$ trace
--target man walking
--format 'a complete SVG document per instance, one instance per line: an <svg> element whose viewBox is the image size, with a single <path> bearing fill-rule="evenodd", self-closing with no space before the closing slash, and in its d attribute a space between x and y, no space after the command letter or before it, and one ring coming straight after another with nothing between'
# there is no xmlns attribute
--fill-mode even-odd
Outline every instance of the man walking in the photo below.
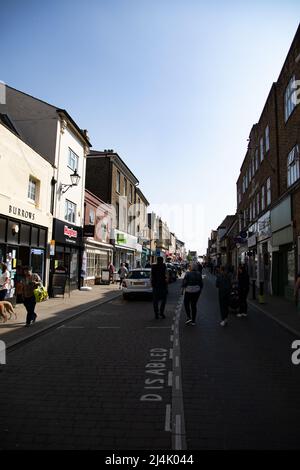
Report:
<svg viewBox="0 0 300 470"><path fill-rule="evenodd" d="M151 282L153 290L153 304L155 316L156 320L160 317L165 318L164 312L167 298L168 288L168 280L167 269L162 257L157 257L157 264L152 265L151 270Z"/></svg>
<svg viewBox="0 0 300 470"><path fill-rule="evenodd" d="M196 325L197 303L203 288L202 274L199 270L198 264L192 263L190 267L190 271L185 274L182 285L183 290L185 291L184 296L184 304L187 316L186 325Z"/></svg>
<svg viewBox="0 0 300 470"><path fill-rule="evenodd" d="M219 290L219 301L221 316L221 321L220 325L223 327L227 325L228 320L229 306L229 298L231 290L231 279L227 272L222 265L220 268L219 274L217 275L216 286Z"/></svg>

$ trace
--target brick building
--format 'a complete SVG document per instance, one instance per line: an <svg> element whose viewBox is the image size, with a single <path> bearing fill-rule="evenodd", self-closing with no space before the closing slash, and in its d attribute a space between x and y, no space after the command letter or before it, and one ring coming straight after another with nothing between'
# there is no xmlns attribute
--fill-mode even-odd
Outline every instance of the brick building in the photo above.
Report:
<svg viewBox="0 0 300 470"><path fill-rule="evenodd" d="M137 218L137 208L136 201L138 197L142 201L141 195L136 196L136 188L139 182L136 177L117 153L112 150L106 150L102 151L92 151L87 155L86 176L86 189L94 194L106 203L111 205L113 217L112 227L113 229L111 240L114 246L114 264L117 269L121 263L127 263L131 267L136 266L136 261L141 259L142 247L138 242L136 218Z"/></svg>
<svg viewBox="0 0 300 470"><path fill-rule="evenodd" d="M299 166L300 110L297 95L297 80L300 80L300 26L297 31L277 81L272 86L258 122L251 129L248 148L242 165L237 183L237 210L240 234L248 242L238 247L238 260L248 264L258 285L263 285L265 291L290 298L292 297L295 274L300 267L299 255L300 225L300 173Z"/></svg>

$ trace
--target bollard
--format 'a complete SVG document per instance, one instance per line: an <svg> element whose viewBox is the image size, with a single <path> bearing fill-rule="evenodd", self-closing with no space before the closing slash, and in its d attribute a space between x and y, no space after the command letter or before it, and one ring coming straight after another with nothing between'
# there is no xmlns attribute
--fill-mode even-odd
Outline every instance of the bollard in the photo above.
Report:
<svg viewBox="0 0 300 470"><path fill-rule="evenodd" d="M259 295L259 302L260 304L264 304L265 303L264 298L264 282L262 281L260 282Z"/></svg>
<svg viewBox="0 0 300 470"><path fill-rule="evenodd" d="M255 300L256 300L256 281L254 278L252 281L252 299Z"/></svg>

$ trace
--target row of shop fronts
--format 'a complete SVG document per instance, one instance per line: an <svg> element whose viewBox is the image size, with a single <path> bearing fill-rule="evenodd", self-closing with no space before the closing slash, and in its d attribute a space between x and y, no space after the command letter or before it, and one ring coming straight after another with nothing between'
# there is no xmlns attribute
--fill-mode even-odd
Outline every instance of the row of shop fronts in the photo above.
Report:
<svg viewBox="0 0 300 470"><path fill-rule="evenodd" d="M238 237L238 242L234 246L231 253L231 262L235 268L241 263L247 264L249 274L251 281L255 280L256 287L262 289L266 294L281 296L291 300L293 299L294 286L296 274L299 268L299 263L298 258L300 253L299 236L296 242L293 227L291 196L288 196L273 208L267 212L252 225L251 225L246 233L244 238Z"/></svg>
<svg viewBox="0 0 300 470"><path fill-rule="evenodd" d="M39 274L44 284L51 291L51 287L53 275L58 272L67 274L67 287L71 290L76 289L81 286L84 281L92 285L96 279L101 279L102 271L106 269L111 261L117 270L122 263L128 263L129 267L144 266L149 258L149 250L138 243L138 238L116 230L110 243L99 242L92 237L86 236L82 227L72 225L54 218L52 227L40 226L22 219L14 218L4 215L0 215L0 261L6 263L12 279L12 294L16 294L17 284L22 276L22 270L24 266L31 266L33 271Z"/></svg>

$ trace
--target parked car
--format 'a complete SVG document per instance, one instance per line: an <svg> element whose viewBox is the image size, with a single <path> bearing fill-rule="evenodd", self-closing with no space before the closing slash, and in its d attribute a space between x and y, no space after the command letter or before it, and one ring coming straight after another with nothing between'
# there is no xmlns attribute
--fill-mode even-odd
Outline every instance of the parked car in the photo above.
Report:
<svg viewBox="0 0 300 470"><path fill-rule="evenodd" d="M122 284L123 292L123 298L127 300L131 297L140 294L148 295L148 296L152 295L153 290L151 284L151 269L147 268L138 268L130 271L127 276L124 280Z"/></svg>

